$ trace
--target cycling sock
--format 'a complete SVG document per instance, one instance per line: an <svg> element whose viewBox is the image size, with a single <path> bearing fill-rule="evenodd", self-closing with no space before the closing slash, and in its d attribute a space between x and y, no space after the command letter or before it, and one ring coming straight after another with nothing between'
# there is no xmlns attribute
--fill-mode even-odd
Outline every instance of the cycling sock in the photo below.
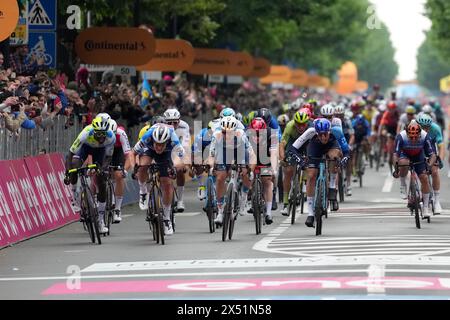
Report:
<svg viewBox="0 0 450 320"><path fill-rule="evenodd" d="M423 193L423 204L424 208L428 208L429 202L429 198L430 194L428 193Z"/></svg>
<svg viewBox="0 0 450 320"><path fill-rule="evenodd" d="M333 173L331 175L330 173L330 178L329 187L332 189L336 189L336 180L337 174Z"/></svg>
<svg viewBox="0 0 450 320"><path fill-rule="evenodd" d="M435 203L439 203L439 199L440 191L438 190L434 190L434 201Z"/></svg>
<svg viewBox="0 0 450 320"><path fill-rule="evenodd" d="M117 197L116 195L115 200L115 209L117 210L121 210L122 203L123 199L123 197Z"/></svg>
<svg viewBox="0 0 450 320"><path fill-rule="evenodd" d="M272 216L271 215L272 202L266 202L266 215Z"/></svg>
<svg viewBox="0 0 450 320"><path fill-rule="evenodd" d="M307 197L308 209L308 216L314 216L313 206L314 198L315 197Z"/></svg>
<svg viewBox="0 0 450 320"><path fill-rule="evenodd" d="M289 200L289 193L287 192L283 192L283 204L287 205L289 201L288 198Z"/></svg>
<svg viewBox="0 0 450 320"><path fill-rule="evenodd" d="M400 177L401 186L406 187L406 177Z"/></svg>
<svg viewBox="0 0 450 320"><path fill-rule="evenodd" d="M98 212L100 213L104 213L105 211L106 206L106 202L99 202L98 205Z"/></svg>
<svg viewBox="0 0 450 320"><path fill-rule="evenodd" d="M183 201L184 186L177 186L177 191L178 201Z"/></svg>
<svg viewBox="0 0 450 320"><path fill-rule="evenodd" d="M148 184L144 183L139 182L140 195L141 194L147 194L147 185Z"/></svg>
<svg viewBox="0 0 450 320"><path fill-rule="evenodd" d="M164 220L170 220L170 215L171 207L170 205L168 206L163 206L164 216Z"/></svg>

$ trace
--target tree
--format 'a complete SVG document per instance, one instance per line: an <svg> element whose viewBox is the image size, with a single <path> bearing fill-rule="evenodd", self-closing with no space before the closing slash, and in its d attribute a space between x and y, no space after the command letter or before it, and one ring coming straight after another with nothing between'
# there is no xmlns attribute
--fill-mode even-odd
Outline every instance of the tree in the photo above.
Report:
<svg viewBox="0 0 450 320"><path fill-rule="evenodd" d="M432 21L431 33L430 35L432 40L433 46L435 46L440 53L441 57L448 63L450 63L450 27L449 29L450 21L450 2L447 0L427 0L426 5L426 16Z"/></svg>
<svg viewBox="0 0 450 320"><path fill-rule="evenodd" d="M450 65L446 63L440 54L440 51L434 47L431 32L427 32L425 41L422 44L418 51L417 58L417 63L418 67L417 72L417 76L419 84L429 89L438 91L440 88L439 84L440 79L450 74Z"/></svg>

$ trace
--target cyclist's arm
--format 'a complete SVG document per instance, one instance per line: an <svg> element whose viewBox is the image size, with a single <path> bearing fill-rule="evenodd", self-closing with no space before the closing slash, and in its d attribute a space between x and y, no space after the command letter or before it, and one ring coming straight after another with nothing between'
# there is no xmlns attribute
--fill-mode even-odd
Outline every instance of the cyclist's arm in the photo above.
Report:
<svg viewBox="0 0 450 320"><path fill-rule="evenodd" d="M344 156L348 156L349 152L349 147L346 140L342 130L341 128L336 126L331 129L332 131L332 133L338 142L344 155Z"/></svg>
<svg viewBox="0 0 450 320"><path fill-rule="evenodd" d="M404 143L403 139L400 134L397 134L396 138L395 136L395 147L393 155L393 161L394 163L398 162L398 160L402 151L403 147L403 143Z"/></svg>
<svg viewBox="0 0 450 320"><path fill-rule="evenodd" d="M316 132L314 128L308 128L292 145L292 147L293 151L297 151L300 150L303 145L308 141L313 138L316 134Z"/></svg>
<svg viewBox="0 0 450 320"><path fill-rule="evenodd" d="M217 154L216 155L217 140L217 136L218 132L215 132L212 136L212 138L210 146L208 161L208 166L209 164L210 168L214 168L215 158Z"/></svg>
<svg viewBox="0 0 450 320"><path fill-rule="evenodd" d="M429 135L426 135L424 143L424 150L426 157L430 158L429 165L432 166L433 166L437 159L436 154L434 151L433 145L431 139Z"/></svg>

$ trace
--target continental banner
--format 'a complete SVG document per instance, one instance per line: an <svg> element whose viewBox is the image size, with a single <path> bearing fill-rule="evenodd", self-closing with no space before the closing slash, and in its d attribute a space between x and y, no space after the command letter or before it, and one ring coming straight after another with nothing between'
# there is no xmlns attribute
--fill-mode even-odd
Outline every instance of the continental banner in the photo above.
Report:
<svg viewBox="0 0 450 320"><path fill-rule="evenodd" d="M308 77L309 77L308 73L304 70L300 69L293 69L292 72L291 76L290 83L296 86L303 87L307 86L308 82Z"/></svg>
<svg viewBox="0 0 450 320"><path fill-rule="evenodd" d="M260 79L261 84L282 83L290 83L290 80L292 76L292 72L291 69L286 66L282 65L272 65L270 69L270 74Z"/></svg>
<svg viewBox="0 0 450 320"><path fill-rule="evenodd" d="M169 71L171 72L182 71L189 69L193 65L195 54L194 49L190 43L184 40L162 39L156 39L156 47L155 52L151 60L147 64L136 67L138 71Z"/></svg>
<svg viewBox="0 0 450 320"><path fill-rule="evenodd" d="M236 69L236 73L233 75L240 76L246 76L253 72L254 66L254 62L253 57L249 54L245 52L232 52L236 59L235 60L236 65L233 67Z"/></svg>
<svg viewBox="0 0 450 320"><path fill-rule="evenodd" d="M308 78L308 87L319 88L317 87L325 88L329 88L331 84L331 82L329 78L320 76L321 75L309 75Z"/></svg>
<svg viewBox="0 0 450 320"><path fill-rule="evenodd" d="M186 71L192 74L202 75L205 74L212 75L210 74L223 75L235 75L238 70L236 70L237 62L238 57L228 50L219 49L195 48L195 56L193 65Z"/></svg>
<svg viewBox="0 0 450 320"><path fill-rule="evenodd" d="M0 41L4 40L11 36L11 35L15 30L19 20L19 9L17 0L1 0L0 3Z"/></svg>
<svg viewBox="0 0 450 320"><path fill-rule="evenodd" d="M249 75L248 73L247 77L262 78L268 76L270 73L271 68L271 64L267 59L261 58L253 58L254 64L253 70Z"/></svg>
<svg viewBox="0 0 450 320"><path fill-rule="evenodd" d="M118 65L139 66L144 65L150 61L154 54L156 45L153 35L146 30L141 28L107 27L93 27L82 31L75 40L75 49L77 54L84 63L104 65Z"/></svg>

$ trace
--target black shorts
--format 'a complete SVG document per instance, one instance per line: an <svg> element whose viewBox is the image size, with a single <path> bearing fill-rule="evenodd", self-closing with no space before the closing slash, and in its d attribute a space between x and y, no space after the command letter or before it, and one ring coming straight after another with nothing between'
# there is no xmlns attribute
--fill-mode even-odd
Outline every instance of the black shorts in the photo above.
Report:
<svg viewBox="0 0 450 320"><path fill-rule="evenodd" d="M318 169L320 165L320 159L332 149L336 149L340 150L340 148L339 144L337 140L330 141L326 144L323 144L319 141L315 140L311 140L308 146L307 152L308 158L308 168L314 168Z"/></svg>
<svg viewBox="0 0 450 320"><path fill-rule="evenodd" d="M115 147L111 163L112 166L122 166L123 168L125 161L125 155L124 155L122 147Z"/></svg>
<svg viewBox="0 0 450 320"><path fill-rule="evenodd" d="M145 151L144 155L148 156L154 160L154 161L158 166L160 174L160 177L167 177L169 176L168 171L168 169L173 167L172 157L171 159L172 150L168 151L166 151L161 154L156 153L153 149L147 149L149 150Z"/></svg>
<svg viewBox="0 0 450 320"><path fill-rule="evenodd" d="M386 129L388 133L389 134L391 135L394 140L397 134L397 128L392 126L385 126Z"/></svg>
<svg viewBox="0 0 450 320"><path fill-rule="evenodd" d="M89 155L92 155L92 162L101 166L102 165L105 158L105 149L104 147L100 148L94 148L88 145L84 144L79 151L79 152L74 156L80 158L82 164L86 160Z"/></svg>

